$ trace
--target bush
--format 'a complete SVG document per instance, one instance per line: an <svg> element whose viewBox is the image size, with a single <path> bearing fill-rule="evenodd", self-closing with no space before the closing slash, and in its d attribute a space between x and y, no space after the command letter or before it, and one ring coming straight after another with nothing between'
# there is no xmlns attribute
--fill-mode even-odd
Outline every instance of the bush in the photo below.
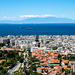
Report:
<svg viewBox="0 0 75 75"><path fill-rule="evenodd" d="M23 63L24 58L20 58L19 62L20 60L20 63Z"/></svg>
<svg viewBox="0 0 75 75"><path fill-rule="evenodd" d="M0 57L2 57L2 52L0 52Z"/></svg>
<svg viewBox="0 0 75 75"><path fill-rule="evenodd" d="M54 66L51 66L51 68L54 68Z"/></svg>
<svg viewBox="0 0 75 75"><path fill-rule="evenodd" d="M62 75L59 73L55 74L58 75Z"/></svg>
<svg viewBox="0 0 75 75"><path fill-rule="evenodd" d="M4 65L6 61L2 61L1 64Z"/></svg>
<svg viewBox="0 0 75 75"><path fill-rule="evenodd" d="M3 70L3 66L1 64L0 69L1 70Z"/></svg>
<svg viewBox="0 0 75 75"><path fill-rule="evenodd" d="M65 73L68 74L70 74L70 70L66 69L65 68Z"/></svg>
<svg viewBox="0 0 75 75"><path fill-rule="evenodd" d="M7 67L7 64L5 62L4 67Z"/></svg>
<svg viewBox="0 0 75 75"><path fill-rule="evenodd" d="M7 73L8 70L7 69L3 69L2 72L3 73Z"/></svg>
<svg viewBox="0 0 75 75"><path fill-rule="evenodd" d="M14 73L10 75L25 75L25 73L21 72L14 72Z"/></svg>
<svg viewBox="0 0 75 75"><path fill-rule="evenodd" d="M34 73L31 75L43 75L39 73L38 73Z"/></svg>
<svg viewBox="0 0 75 75"><path fill-rule="evenodd" d="M0 57L0 60L6 58L4 57Z"/></svg>
<svg viewBox="0 0 75 75"><path fill-rule="evenodd" d="M0 47L2 47L6 45L4 43L0 43Z"/></svg>
<svg viewBox="0 0 75 75"><path fill-rule="evenodd" d="M35 64L31 64L30 70L32 70L36 71L36 65Z"/></svg>

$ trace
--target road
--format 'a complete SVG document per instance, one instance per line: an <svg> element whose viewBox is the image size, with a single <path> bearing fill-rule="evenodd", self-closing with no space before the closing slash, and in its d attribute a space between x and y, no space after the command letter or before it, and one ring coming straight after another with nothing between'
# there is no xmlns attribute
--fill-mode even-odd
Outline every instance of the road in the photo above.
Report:
<svg viewBox="0 0 75 75"><path fill-rule="evenodd" d="M18 61L17 64L11 69L10 69L6 75L9 75L16 71L20 64Z"/></svg>

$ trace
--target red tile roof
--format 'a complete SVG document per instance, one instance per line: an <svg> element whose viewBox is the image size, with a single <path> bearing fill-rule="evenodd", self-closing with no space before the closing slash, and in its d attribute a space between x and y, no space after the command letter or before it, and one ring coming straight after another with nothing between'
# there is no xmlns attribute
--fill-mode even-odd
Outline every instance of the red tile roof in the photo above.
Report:
<svg viewBox="0 0 75 75"><path fill-rule="evenodd" d="M22 50L19 48L4 48L1 50Z"/></svg>
<svg viewBox="0 0 75 75"><path fill-rule="evenodd" d="M51 63L60 63L60 60L55 59L51 59L50 62Z"/></svg>
<svg viewBox="0 0 75 75"><path fill-rule="evenodd" d="M1 59L0 62L1 63L3 61L5 61L5 59Z"/></svg>

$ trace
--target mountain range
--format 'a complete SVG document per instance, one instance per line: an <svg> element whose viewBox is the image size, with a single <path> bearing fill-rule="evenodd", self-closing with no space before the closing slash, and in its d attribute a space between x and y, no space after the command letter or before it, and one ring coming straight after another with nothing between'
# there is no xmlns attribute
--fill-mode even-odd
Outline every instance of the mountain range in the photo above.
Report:
<svg viewBox="0 0 75 75"><path fill-rule="evenodd" d="M37 17L33 18L29 18L24 20L16 21L8 20L4 20L0 21L0 23L75 23L75 20L70 19L66 18L62 18L50 17L40 18L42 17Z"/></svg>

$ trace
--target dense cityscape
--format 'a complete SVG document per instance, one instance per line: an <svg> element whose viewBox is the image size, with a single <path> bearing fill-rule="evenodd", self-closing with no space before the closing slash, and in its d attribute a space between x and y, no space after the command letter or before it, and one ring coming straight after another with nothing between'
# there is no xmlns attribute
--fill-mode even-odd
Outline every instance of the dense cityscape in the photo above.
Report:
<svg viewBox="0 0 75 75"><path fill-rule="evenodd" d="M0 75L75 75L75 0L0 0Z"/></svg>
<svg viewBox="0 0 75 75"><path fill-rule="evenodd" d="M3 75L75 75L75 36L73 35L67 36L69 35L61 35L63 36L57 35L39 35L38 39L36 36L37 35L33 35L29 36L30 35L22 36L23 35L17 36L10 35L6 36L0 37L0 74Z"/></svg>

